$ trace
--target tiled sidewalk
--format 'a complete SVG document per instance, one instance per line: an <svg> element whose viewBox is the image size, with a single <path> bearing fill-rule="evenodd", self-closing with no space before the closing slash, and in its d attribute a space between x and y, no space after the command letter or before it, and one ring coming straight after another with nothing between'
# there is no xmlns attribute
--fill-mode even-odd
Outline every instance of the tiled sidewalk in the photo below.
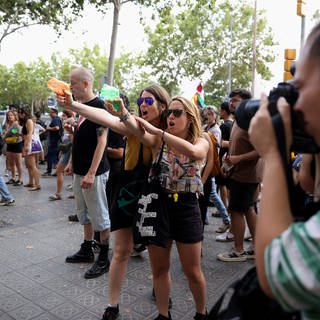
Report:
<svg viewBox="0 0 320 320"><path fill-rule="evenodd" d="M16 205L11 207L0 207L0 320L16 319L21 320L62 320L66 319L91 320L100 320L107 302L107 291L108 285L107 274L95 279L86 280L82 277L89 264L68 264L64 262L67 255L77 251L82 240L82 227L77 223L68 222L67 216L74 213L75 205L73 200L67 199L68 191L61 201L48 201L48 197L55 191L55 178L42 178L41 183L42 189L37 192L28 192L26 188L9 186L16 200ZM157 310L151 296L152 284L149 262L147 255L143 257L131 258L128 269L127 278L122 291L120 303L121 320L152 320L157 316ZM218 252L227 250L232 245L216 242L214 230L220 219L210 217L210 225L205 227L205 235L202 264L207 282L208 299L207 306L209 310L229 284L239 277L251 266L254 262L226 263L220 262L215 258ZM176 320L192 320L195 312L192 297L181 269L176 250L172 251L172 298L173 302L172 317ZM4 173L4 157L0 156L0 172ZM65 185L71 182L70 177L66 177ZM42 172L46 168L42 166ZM112 256L112 245L110 253Z"/></svg>

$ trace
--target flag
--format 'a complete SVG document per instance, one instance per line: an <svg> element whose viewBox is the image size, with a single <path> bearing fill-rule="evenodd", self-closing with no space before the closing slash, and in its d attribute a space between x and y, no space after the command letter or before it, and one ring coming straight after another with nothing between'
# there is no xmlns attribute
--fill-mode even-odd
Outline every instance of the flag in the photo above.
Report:
<svg viewBox="0 0 320 320"><path fill-rule="evenodd" d="M193 95L192 100L198 107L203 108L205 107L204 96L204 92L201 80L196 89L196 93Z"/></svg>

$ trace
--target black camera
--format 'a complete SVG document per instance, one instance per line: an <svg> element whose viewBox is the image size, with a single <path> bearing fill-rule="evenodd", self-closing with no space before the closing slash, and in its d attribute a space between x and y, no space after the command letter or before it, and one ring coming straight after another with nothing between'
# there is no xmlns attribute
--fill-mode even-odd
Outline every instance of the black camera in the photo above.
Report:
<svg viewBox="0 0 320 320"><path fill-rule="evenodd" d="M315 142L311 136L306 133L303 128L301 116L292 109L297 100L299 95L294 85L290 82L280 82L277 87L273 88L270 92L268 98L269 100L268 109L272 117L278 114L277 102L280 97L284 97L290 106L292 122L292 128L293 140L291 150L300 153L317 153L320 151L320 147ZM260 100L254 99L242 101L235 111L235 118L239 127L245 130L248 130L252 117L254 116L260 105Z"/></svg>

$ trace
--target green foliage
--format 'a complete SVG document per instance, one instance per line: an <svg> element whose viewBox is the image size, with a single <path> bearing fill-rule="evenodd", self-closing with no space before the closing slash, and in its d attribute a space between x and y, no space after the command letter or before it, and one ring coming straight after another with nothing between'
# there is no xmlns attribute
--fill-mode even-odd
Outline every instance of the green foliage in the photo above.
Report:
<svg viewBox="0 0 320 320"><path fill-rule="evenodd" d="M239 0L211 1L200 0L196 1L188 0L180 10L174 10L170 7L163 8L159 13L159 21L155 28L146 27L145 30L148 36L150 46L146 54L145 61L152 69L152 75L156 77L160 83L165 83L169 86L171 94L176 91L184 78L204 80L205 96L206 103L211 104L219 103L225 98L228 81L228 71L231 33L230 28L230 21L232 21L232 87L242 87L247 88L251 87L252 68L253 8L251 2ZM270 79L271 73L268 64L274 61L274 56L271 49L275 44L272 39L272 34L266 23L263 12L259 12L257 23L256 60L256 70L264 80Z"/></svg>
<svg viewBox="0 0 320 320"><path fill-rule="evenodd" d="M52 76L69 83L69 74L71 70L80 65L89 68L94 73L94 90L97 94L101 87L101 79L105 76L108 59L106 53L101 51L100 46L94 45L91 49L86 45L81 49L70 49L66 58L60 52L52 54L50 62L46 62L41 58L27 65L22 62L16 63L11 69L0 64L0 85L2 89L0 92L0 106L5 106L11 104L28 104L37 109L43 110L47 103L47 99L50 95L50 91L47 86L47 82ZM146 74L141 71L142 75L140 77L140 66L141 58L128 53L123 53L120 57L116 59L115 80L115 85L123 92L132 98L132 104L135 105L136 97L136 89L131 88L138 88L138 84L150 82Z"/></svg>

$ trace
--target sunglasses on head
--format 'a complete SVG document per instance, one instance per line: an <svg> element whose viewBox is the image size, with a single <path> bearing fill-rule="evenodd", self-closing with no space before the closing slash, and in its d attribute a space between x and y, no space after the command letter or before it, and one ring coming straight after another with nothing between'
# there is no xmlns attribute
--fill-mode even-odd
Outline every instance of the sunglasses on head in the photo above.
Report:
<svg viewBox="0 0 320 320"><path fill-rule="evenodd" d="M167 117L168 117L172 114L175 116L173 117L179 118L182 114L184 110L182 109L168 109L164 111L164 115Z"/></svg>
<svg viewBox="0 0 320 320"><path fill-rule="evenodd" d="M154 102L155 100L151 97L144 97L146 98L139 97L137 100L137 105L140 107L144 101L147 105L151 106Z"/></svg>

